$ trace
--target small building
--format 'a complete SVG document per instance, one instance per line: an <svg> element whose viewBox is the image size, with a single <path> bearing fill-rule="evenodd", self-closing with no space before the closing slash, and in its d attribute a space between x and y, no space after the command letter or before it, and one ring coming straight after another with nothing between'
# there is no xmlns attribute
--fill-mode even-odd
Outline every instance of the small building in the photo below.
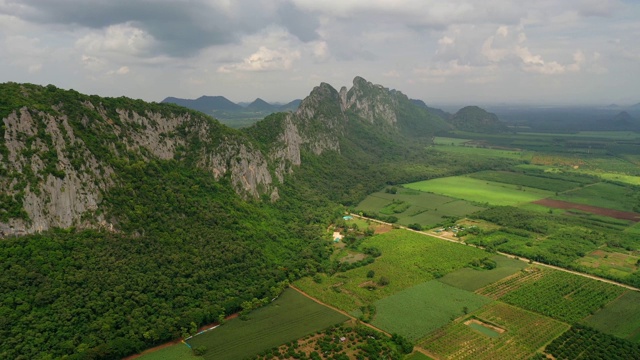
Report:
<svg viewBox="0 0 640 360"><path fill-rule="evenodd" d="M348 221L348 220L352 220L353 218L352 216L348 215L344 216L343 215L343 220Z"/></svg>

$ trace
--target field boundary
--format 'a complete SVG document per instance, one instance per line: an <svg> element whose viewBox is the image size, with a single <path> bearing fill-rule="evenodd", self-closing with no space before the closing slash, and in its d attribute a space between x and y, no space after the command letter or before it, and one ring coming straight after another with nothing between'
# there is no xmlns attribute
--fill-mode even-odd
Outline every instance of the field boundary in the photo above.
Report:
<svg viewBox="0 0 640 360"><path fill-rule="evenodd" d="M567 269L553 265L543 263L511 254L498 251L496 253L507 257L529 263L530 264L537 265L561 271L603 282L612 284L631 290L640 292L640 288L638 288L611 280L599 277L598 276ZM472 246L480 249L484 249L484 247L472 244L468 244L462 241L448 238L440 235L432 234L422 231L415 230L404 226L389 223L379 220L351 213L350 215L359 218L369 220L401 229L418 233L423 235L432 237L466 246Z"/></svg>
<svg viewBox="0 0 640 360"><path fill-rule="evenodd" d="M363 322L357 318L350 314L344 311L323 302L291 284L290 283L289 287L304 296L314 301L319 304L329 308L346 316L350 318L351 320L355 320L368 327L372 329L382 333L390 337L393 336L385 331L380 329L369 323Z"/></svg>

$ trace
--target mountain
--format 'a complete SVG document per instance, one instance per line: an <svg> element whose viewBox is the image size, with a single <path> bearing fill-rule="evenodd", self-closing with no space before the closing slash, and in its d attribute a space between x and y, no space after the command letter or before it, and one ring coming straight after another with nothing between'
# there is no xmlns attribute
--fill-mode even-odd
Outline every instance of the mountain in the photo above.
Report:
<svg viewBox="0 0 640 360"><path fill-rule="evenodd" d="M280 111L293 111L297 110L299 106L302 101L301 99L296 99L286 104L282 105L277 109Z"/></svg>
<svg viewBox="0 0 640 360"><path fill-rule="evenodd" d="M504 132L508 130L507 126L498 119L497 115L490 113L483 109L477 106L468 106L461 109L452 116L449 121L457 130L484 133Z"/></svg>
<svg viewBox="0 0 640 360"><path fill-rule="evenodd" d="M274 113L244 130L231 129L202 113L169 103L151 103L125 98L105 98L47 86L10 83L0 84L0 119L0 256L4 265L0 280L0 358L42 358L103 359L122 358L143 349L182 336L198 326L243 309L258 299L272 300L288 281L333 268L324 232L332 219L385 185L492 168L498 160L471 159L466 156L425 150L435 132L451 128L443 119L412 103L404 94L356 77L351 87L337 90L325 82L314 88L294 112Z"/></svg>
<svg viewBox="0 0 640 360"><path fill-rule="evenodd" d="M622 111L617 114L609 121L607 122L606 127L607 130L636 130L640 129L640 122L635 119L626 111Z"/></svg>
<svg viewBox="0 0 640 360"><path fill-rule="evenodd" d="M443 119L447 119L452 115L447 112L443 110L436 108L429 107L424 101L417 99L411 99L411 100L414 104L427 110L431 113L435 115L439 116Z"/></svg>
<svg viewBox="0 0 640 360"><path fill-rule="evenodd" d="M160 103L171 103L182 106L208 114L212 114L215 110L230 111L238 111L243 110L241 106L236 104L222 96L202 96L195 100L187 99L183 99L171 97L165 99Z"/></svg>
<svg viewBox="0 0 640 360"><path fill-rule="evenodd" d="M258 112L273 112L277 110L278 108L279 107L268 103L265 101L259 98L257 98L252 102L245 107L246 110Z"/></svg>

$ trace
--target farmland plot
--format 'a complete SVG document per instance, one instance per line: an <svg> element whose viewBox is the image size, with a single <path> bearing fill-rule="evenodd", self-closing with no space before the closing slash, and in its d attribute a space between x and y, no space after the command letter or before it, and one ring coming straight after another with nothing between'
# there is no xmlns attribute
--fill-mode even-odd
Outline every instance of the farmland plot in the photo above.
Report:
<svg viewBox="0 0 640 360"><path fill-rule="evenodd" d="M468 291L475 291L489 284L514 274L528 266L525 262L508 258L504 256L497 255L490 258L497 263L496 268L489 270L478 270L471 268L464 268L448 274L438 280L444 283Z"/></svg>
<svg viewBox="0 0 640 360"><path fill-rule="evenodd" d="M456 176L454 177L441 178L430 180L417 182L403 185L407 188L449 196L469 201L494 205L515 205L534 201L551 196L555 193L549 191L521 186L501 183L476 179L465 176Z"/></svg>
<svg viewBox="0 0 640 360"><path fill-rule="evenodd" d="M601 307L621 295L626 290L621 287L557 270L544 269L540 271L543 275L539 277L531 276L519 284L518 288L501 296L500 300L516 306L571 323L576 322L593 313ZM512 280L507 278L506 282Z"/></svg>
<svg viewBox="0 0 640 360"><path fill-rule="evenodd" d="M464 267L472 261L486 257L488 253L478 248L443 241L432 237L406 230L395 230L366 239L360 247L374 247L380 250L382 254L375 262L366 266L331 275L324 274L319 276L319 283L308 277L296 281L296 286L322 301L345 311L352 311L415 285L420 284ZM388 284L381 286L377 283L383 276L389 280ZM367 277L368 271L373 271L376 275L371 278Z"/></svg>
<svg viewBox="0 0 640 360"><path fill-rule="evenodd" d="M446 324L452 320L465 314L465 312L473 311L490 302L491 300L473 293L456 288L433 280L404 290L392 296L380 300L375 303L377 313L372 324L390 333L397 333L413 341Z"/></svg>
<svg viewBox="0 0 640 360"><path fill-rule="evenodd" d="M448 359L504 359L508 360L529 358L541 347L568 329L569 325L538 314L499 302L495 302L486 306L466 317L432 333L418 344L430 352ZM475 329L471 325L477 325L485 323L488 327L498 329L498 336L491 336Z"/></svg>
<svg viewBox="0 0 640 360"><path fill-rule="evenodd" d="M581 322L603 332L636 342L640 344L640 292L632 291L628 291L623 295Z"/></svg>
<svg viewBox="0 0 640 360"><path fill-rule="evenodd" d="M250 313L249 320L245 321L235 318L218 328L192 338L187 342L193 347L205 346L208 350L203 356L205 360L230 360L243 359L265 350L299 338L305 335L345 321L348 317L315 302L293 290L287 289L279 298L272 303Z"/></svg>

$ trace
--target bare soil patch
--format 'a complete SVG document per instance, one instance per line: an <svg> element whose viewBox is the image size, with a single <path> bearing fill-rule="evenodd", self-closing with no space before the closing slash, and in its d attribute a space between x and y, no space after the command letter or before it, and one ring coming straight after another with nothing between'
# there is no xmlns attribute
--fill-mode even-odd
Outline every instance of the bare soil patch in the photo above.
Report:
<svg viewBox="0 0 640 360"><path fill-rule="evenodd" d="M564 201L548 199L541 199L532 203L552 208L565 209L573 209L587 212L595 214L623 220L627 220L635 222L640 222L640 213L622 211L599 207L582 204L573 203Z"/></svg>
<svg viewBox="0 0 640 360"><path fill-rule="evenodd" d="M392 226L391 225L383 224L379 224L375 226L374 234L382 234L388 232L392 230Z"/></svg>

